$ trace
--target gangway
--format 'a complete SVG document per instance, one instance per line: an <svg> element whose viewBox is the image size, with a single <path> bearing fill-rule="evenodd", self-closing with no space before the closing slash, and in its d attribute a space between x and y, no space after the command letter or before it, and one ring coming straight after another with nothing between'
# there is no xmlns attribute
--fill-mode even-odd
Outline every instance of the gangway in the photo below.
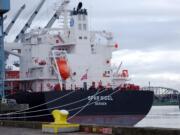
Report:
<svg viewBox="0 0 180 135"><path fill-rule="evenodd" d="M13 26L20 15L25 8L25 4L22 6L21 7L16 14L10 23L7 27L5 31L4 32L4 36L7 36L9 32Z"/></svg>
<svg viewBox="0 0 180 135"><path fill-rule="evenodd" d="M42 0L38 6L29 19L25 25L20 32L16 37L14 41L15 42L17 42L22 39L23 36L26 31L31 25L36 16L41 8L45 2L45 0Z"/></svg>

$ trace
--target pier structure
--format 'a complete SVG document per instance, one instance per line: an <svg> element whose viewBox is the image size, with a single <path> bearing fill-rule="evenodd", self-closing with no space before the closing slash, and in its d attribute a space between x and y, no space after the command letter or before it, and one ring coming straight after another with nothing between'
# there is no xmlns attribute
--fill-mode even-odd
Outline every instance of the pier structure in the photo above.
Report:
<svg viewBox="0 0 180 135"><path fill-rule="evenodd" d="M61 135L87 135L85 134L92 135L178 135L180 134L180 130L179 129L161 128L142 127L128 127L112 126L94 125L80 125L80 127L79 131L75 132L65 133L61 133ZM49 135L49 133L43 133L41 127L42 129L42 124L46 124L47 123L24 121L2 121L1 119L0 123L1 123L0 129L3 133L3 135L12 135L16 134L23 135L25 134L30 135Z"/></svg>

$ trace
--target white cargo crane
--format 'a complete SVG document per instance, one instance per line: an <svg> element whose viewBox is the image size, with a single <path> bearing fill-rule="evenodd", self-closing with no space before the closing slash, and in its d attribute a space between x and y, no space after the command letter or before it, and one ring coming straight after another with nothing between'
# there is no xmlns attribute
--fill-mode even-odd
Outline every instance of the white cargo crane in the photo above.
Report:
<svg viewBox="0 0 180 135"><path fill-rule="evenodd" d="M5 31L4 32L4 36L7 36L9 32L13 26L20 15L25 8L26 7L25 4L22 6L21 7L16 14L10 23L7 27Z"/></svg>
<svg viewBox="0 0 180 135"><path fill-rule="evenodd" d="M45 0L42 0L36 9L31 16L27 22L18 35L17 35L15 40L14 41L14 42L18 42L21 38L22 39L23 36L26 31L31 25L34 19L43 5L45 2Z"/></svg>
<svg viewBox="0 0 180 135"><path fill-rule="evenodd" d="M51 19L45 27L46 28L51 28L54 23L56 20L57 19L59 19L59 17L62 13L63 12L68 11L66 10L65 10L67 6L70 2L70 0L63 0L60 6ZM68 18L64 18L64 22L65 20L64 24L66 25L67 23L67 21L66 23L67 19ZM64 16L66 17L66 15Z"/></svg>

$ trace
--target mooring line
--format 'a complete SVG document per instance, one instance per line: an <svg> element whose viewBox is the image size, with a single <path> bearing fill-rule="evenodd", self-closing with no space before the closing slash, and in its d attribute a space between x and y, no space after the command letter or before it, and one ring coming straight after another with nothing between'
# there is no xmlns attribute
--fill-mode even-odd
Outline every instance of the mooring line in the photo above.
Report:
<svg viewBox="0 0 180 135"><path fill-rule="evenodd" d="M8 115L12 115L10 114L14 115L12 114L24 113L22 112L26 113L28 113L23 111L26 111L31 110L35 108L40 107L44 105L46 105L54 102L64 98L75 92L76 91L71 91L73 92L67 93L68 94L61 96L63 97L59 97L48 102L46 102L42 104L40 104L36 106L34 106L30 108L22 110L9 113L1 114L0 115L1 116Z"/></svg>
<svg viewBox="0 0 180 135"><path fill-rule="evenodd" d="M34 118L41 117L49 116L52 114L49 113L47 114L38 115L30 116L25 116L17 117L13 117L3 118L5 117L0 118L1 119L24 119L28 118L26 119L30 118ZM81 109L82 112L82 109L81 108L85 109L85 107L92 105L97 102L103 100L101 99L99 100L98 100L87 105L80 107L74 108L68 111L73 111L79 109ZM119 89L115 91L108 95L106 96L111 96L118 92L119 91L121 90ZM68 120L73 118L74 116L75 118L74 114L72 118L72 115ZM99 95L102 91L99 93L98 93ZM77 113L76 114L77 116Z"/></svg>

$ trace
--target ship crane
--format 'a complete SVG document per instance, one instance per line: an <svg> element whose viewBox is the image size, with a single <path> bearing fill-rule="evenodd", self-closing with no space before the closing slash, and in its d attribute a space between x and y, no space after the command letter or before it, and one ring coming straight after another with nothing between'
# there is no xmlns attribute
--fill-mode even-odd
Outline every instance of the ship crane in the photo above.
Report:
<svg viewBox="0 0 180 135"><path fill-rule="evenodd" d="M66 8L70 1L71 0L63 0L60 6L53 16L45 27L46 28L51 28L54 23L58 18L59 20L59 16L63 13L62 12L66 11ZM68 18L65 18L65 24L67 19Z"/></svg>
<svg viewBox="0 0 180 135"><path fill-rule="evenodd" d="M9 32L13 26L20 15L25 8L27 6L25 5L26 4L22 5L15 15L11 22L10 23L7 27L3 34L5 35L3 36L7 36L9 33ZM6 43L5 50L6 55L5 59L7 59L10 53L11 54L15 56L18 56L19 58L19 54L17 54L11 50L7 50L7 45Z"/></svg>
<svg viewBox="0 0 180 135"><path fill-rule="evenodd" d="M17 42L22 39L23 36L26 31L31 25L34 19L43 5L45 2L45 0L42 0L38 6L29 19L25 25L20 32L16 37L14 41L15 42Z"/></svg>
<svg viewBox="0 0 180 135"><path fill-rule="evenodd" d="M25 4L22 6L21 7L16 14L10 23L7 27L5 31L4 32L4 36L7 36L9 32L13 26L20 15L25 8Z"/></svg>

